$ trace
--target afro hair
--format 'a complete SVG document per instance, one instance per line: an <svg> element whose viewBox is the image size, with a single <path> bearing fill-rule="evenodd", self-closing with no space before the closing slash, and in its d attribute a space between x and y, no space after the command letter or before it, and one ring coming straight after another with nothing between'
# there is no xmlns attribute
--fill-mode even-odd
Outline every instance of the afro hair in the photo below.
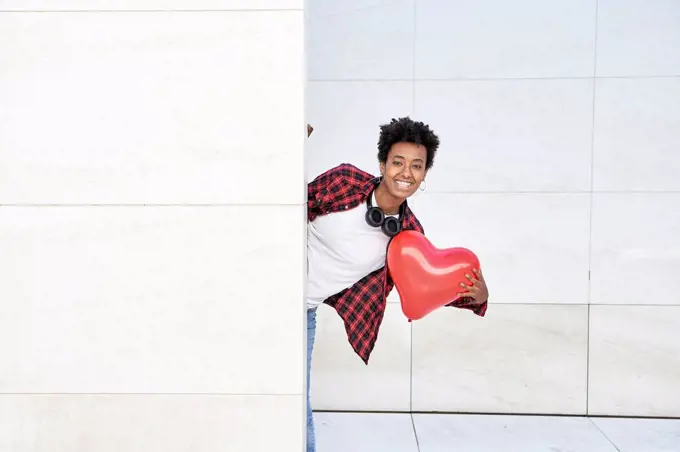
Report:
<svg viewBox="0 0 680 452"><path fill-rule="evenodd" d="M401 142L407 142L425 146L427 153L426 169L429 170L434 162L434 158L440 142L439 138L429 127L422 122L414 121L408 117L403 117L396 119L393 118L389 124L384 124L380 126L380 134L378 142L378 159L380 163L386 163L390 149L395 144Z"/></svg>

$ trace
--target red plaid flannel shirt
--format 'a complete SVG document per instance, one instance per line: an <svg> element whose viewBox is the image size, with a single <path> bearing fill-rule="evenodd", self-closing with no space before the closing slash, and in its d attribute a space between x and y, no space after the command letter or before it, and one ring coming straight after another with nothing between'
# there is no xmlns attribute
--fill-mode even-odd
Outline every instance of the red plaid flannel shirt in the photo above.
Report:
<svg viewBox="0 0 680 452"><path fill-rule="evenodd" d="M349 343L367 365L376 341L386 306L386 300L394 285L386 265L367 275L352 286L326 299L324 303L333 307L343 320ZM354 208L366 202L367 198L380 180L350 164L342 164L325 172L308 184L308 196L307 207L308 221L312 221L318 216ZM461 298L446 306L470 309L477 315L484 316L487 306L486 302L478 305L470 304L471 298ZM415 230L424 234L422 226L407 205L402 220L402 230Z"/></svg>

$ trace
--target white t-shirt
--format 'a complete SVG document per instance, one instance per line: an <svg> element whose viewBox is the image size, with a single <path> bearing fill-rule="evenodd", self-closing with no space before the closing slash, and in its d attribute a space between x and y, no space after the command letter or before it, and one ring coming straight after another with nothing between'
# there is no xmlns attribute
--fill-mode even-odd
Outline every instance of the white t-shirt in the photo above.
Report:
<svg viewBox="0 0 680 452"><path fill-rule="evenodd" d="M380 228L372 227L365 222L367 207L365 202L355 208L319 216L313 221L308 223L307 246L308 250L307 267L307 287L306 300L308 309L316 308L327 298L351 286L370 273L381 268L385 265L386 254L389 237L384 234ZM372 205L377 206L375 195L372 194Z"/></svg>

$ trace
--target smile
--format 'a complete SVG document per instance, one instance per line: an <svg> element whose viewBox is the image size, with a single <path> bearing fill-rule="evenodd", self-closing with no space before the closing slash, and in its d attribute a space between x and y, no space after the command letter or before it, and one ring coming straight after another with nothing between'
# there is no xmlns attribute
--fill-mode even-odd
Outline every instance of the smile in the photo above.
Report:
<svg viewBox="0 0 680 452"><path fill-rule="evenodd" d="M408 188L414 184L410 182L400 181L396 181L397 185L403 188Z"/></svg>

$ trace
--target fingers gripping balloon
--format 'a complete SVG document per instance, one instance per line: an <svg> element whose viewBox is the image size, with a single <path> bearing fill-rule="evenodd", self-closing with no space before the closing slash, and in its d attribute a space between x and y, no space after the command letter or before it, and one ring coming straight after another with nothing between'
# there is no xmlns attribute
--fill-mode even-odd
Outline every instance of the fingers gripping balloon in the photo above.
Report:
<svg viewBox="0 0 680 452"><path fill-rule="evenodd" d="M402 232L392 239L387 252L387 265L401 300L402 311L409 320L420 319L431 312L456 300L459 296L461 283L471 284L464 274L480 269L480 262L476 255L468 249L459 247L444 249L435 248L425 236L415 231L408 230Z"/></svg>

